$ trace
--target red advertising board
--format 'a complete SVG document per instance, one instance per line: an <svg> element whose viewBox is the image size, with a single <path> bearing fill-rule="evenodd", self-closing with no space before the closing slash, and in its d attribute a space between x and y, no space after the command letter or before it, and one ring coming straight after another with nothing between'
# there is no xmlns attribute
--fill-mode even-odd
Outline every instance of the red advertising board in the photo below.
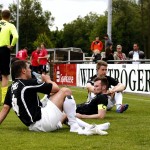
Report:
<svg viewBox="0 0 150 150"><path fill-rule="evenodd" d="M54 81L59 85L65 85L76 86L76 68L77 68L76 64L55 64L54 67Z"/></svg>

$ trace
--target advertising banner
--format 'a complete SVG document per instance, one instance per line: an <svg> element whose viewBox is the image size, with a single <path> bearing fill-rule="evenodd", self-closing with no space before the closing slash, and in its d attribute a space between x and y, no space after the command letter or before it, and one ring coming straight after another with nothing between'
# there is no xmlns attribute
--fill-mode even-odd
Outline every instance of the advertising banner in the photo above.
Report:
<svg viewBox="0 0 150 150"><path fill-rule="evenodd" d="M59 85L65 85L76 86L76 68L77 64L55 64L54 67L54 75L53 77L55 82Z"/></svg>
<svg viewBox="0 0 150 150"><path fill-rule="evenodd" d="M108 67L107 75L108 75L116 79L120 82L124 84L126 87L125 91L127 92L140 93L146 94L150 94L150 64L109 64ZM85 87L87 82L90 77L96 74L96 64L58 64L54 66L54 81L59 85L68 85L81 87Z"/></svg>
<svg viewBox="0 0 150 150"><path fill-rule="evenodd" d="M116 79L120 82L124 84L126 87L125 91L127 92L140 93L146 94L150 94L150 64L109 64L108 66L108 70L107 75L108 75ZM77 86L81 87L85 87L86 84L88 79L92 76L96 74L96 64L78 64L77 67Z"/></svg>
<svg viewBox="0 0 150 150"><path fill-rule="evenodd" d="M77 67L77 86L81 87L85 87L86 84L88 79L92 76L96 74L96 64L78 64Z"/></svg>

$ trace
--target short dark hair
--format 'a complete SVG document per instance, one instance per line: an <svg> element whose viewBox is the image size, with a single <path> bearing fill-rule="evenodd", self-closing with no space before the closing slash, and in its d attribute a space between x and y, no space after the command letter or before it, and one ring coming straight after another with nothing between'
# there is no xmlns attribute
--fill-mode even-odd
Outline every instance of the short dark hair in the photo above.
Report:
<svg viewBox="0 0 150 150"><path fill-rule="evenodd" d="M105 85L107 90L108 88L108 81L106 77L97 77L94 79L94 83L95 82L100 80L101 81L101 85Z"/></svg>
<svg viewBox="0 0 150 150"><path fill-rule="evenodd" d="M15 57L11 59L11 64L18 60L21 60L19 58Z"/></svg>
<svg viewBox="0 0 150 150"><path fill-rule="evenodd" d="M139 46L139 44L137 43L135 43L132 45L136 44L137 46L138 48Z"/></svg>
<svg viewBox="0 0 150 150"><path fill-rule="evenodd" d="M17 60L13 62L11 66L11 76L13 81L16 79L14 78L18 78L21 74L22 69L26 69L27 65L27 63L26 65L27 61L21 60Z"/></svg>
<svg viewBox="0 0 150 150"><path fill-rule="evenodd" d="M9 19L10 17L10 11L8 10L3 10L1 14L3 20L4 19Z"/></svg>

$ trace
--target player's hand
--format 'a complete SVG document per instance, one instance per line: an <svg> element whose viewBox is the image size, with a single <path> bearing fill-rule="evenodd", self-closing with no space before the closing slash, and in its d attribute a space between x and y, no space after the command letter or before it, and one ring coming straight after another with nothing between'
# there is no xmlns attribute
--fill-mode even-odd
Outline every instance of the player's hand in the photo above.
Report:
<svg viewBox="0 0 150 150"><path fill-rule="evenodd" d="M108 96L109 95L113 98L115 94L115 91L111 89L107 91Z"/></svg>
<svg viewBox="0 0 150 150"><path fill-rule="evenodd" d="M6 47L10 49L10 52L13 48L14 47L10 45Z"/></svg>
<svg viewBox="0 0 150 150"><path fill-rule="evenodd" d="M48 82L52 80L51 79L49 75L43 74L42 75L42 81L48 83L50 83Z"/></svg>

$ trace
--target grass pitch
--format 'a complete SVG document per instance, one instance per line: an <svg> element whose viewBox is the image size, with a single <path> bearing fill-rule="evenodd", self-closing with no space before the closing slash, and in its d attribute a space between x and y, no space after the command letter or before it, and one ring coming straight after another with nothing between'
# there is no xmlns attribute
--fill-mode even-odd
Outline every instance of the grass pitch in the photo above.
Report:
<svg viewBox="0 0 150 150"><path fill-rule="evenodd" d="M128 94L124 93L124 103L128 103L129 107L127 111L121 114L115 113L115 108L107 112L106 118L102 120L94 119L84 119L89 123L94 123L98 124L107 122L111 122L110 128L108 131L109 135L105 136L96 135L88 136L79 135L75 133L70 133L68 127L64 125L62 129L54 132L44 133L39 133L28 131L28 128L24 125L20 121L12 110L4 121L0 126L0 150L60 150L64 149L67 150L96 150L100 149L107 150L148 150L150 147L150 126L149 128L150 122L150 96L145 96L137 94ZM75 98L77 103L81 103L85 101L87 93L86 89L78 88L70 88L73 90L73 94ZM0 109L3 107L1 105Z"/></svg>

